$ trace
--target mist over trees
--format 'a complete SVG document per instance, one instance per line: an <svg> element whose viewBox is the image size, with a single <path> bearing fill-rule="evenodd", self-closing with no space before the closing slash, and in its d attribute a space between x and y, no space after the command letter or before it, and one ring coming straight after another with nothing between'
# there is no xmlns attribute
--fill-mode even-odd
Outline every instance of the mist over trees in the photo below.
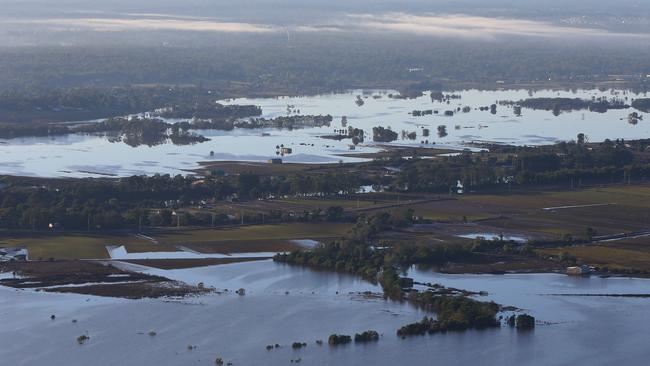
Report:
<svg viewBox="0 0 650 366"><path fill-rule="evenodd" d="M75 87L107 87L154 84L207 86L235 93L317 93L357 87L397 87L404 82L469 82L494 86L495 82L571 82L606 80L613 75L646 80L650 70L650 10L638 1L624 0L617 2L579 0L570 2L557 0L516 2L505 0L379 1L296 1L246 0L238 4L200 0L188 3L169 1L128 1L96 2L70 0L53 7L45 0L19 1L4 1L0 25L0 91L28 92Z"/></svg>
<svg viewBox="0 0 650 366"><path fill-rule="evenodd" d="M605 48L575 45L550 45L541 47L523 40L516 42L479 42L470 40L446 39L429 40L425 38L398 36L345 38L328 35L306 35L293 37L289 48L285 41L275 35L239 36L240 44L226 42L213 46L179 47L137 46L6 48L0 53L0 91L30 91L84 86L103 87L143 84L190 84L234 89L231 94L238 92L230 83L246 83L242 92L315 93L355 87L395 87L404 82L445 81L484 83L494 86L496 81L515 82L581 81L606 80L609 75L635 75L642 79L650 68L650 47L641 47L632 52L616 45Z"/></svg>

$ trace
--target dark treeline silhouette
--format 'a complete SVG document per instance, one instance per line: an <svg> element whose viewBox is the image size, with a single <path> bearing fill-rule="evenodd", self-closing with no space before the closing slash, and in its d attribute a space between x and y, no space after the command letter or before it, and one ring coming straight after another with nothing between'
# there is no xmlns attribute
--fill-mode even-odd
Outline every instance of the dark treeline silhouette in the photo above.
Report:
<svg viewBox="0 0 650 366"><path fill-rule="evenodd" d="M400 172L396 180L396 189L409 191L432 192L444 192L457 188L459 182L464 187L477 188L496 185L511 184L563 183L573 180L577 183L581 180L586 181L620 182L623 178L641 180L650 179L650 165L642 153L650 144L647 140L639 140L628 142L621 140L613 141L607 140L603 143L589 144L574 142L564 142L554 145L535 147L491 146L491 152L473 154L466 152L459 156L447 157L443 160L413 159L402 164Z"/></svg>
<svg viewBox="0 0 650 366"><path fill-rule="evenodd" d="M197 111L199 115L222 116L238 115L245 110L250 116L259 115L259 111L250 106L245 109L241 108L237 111L233 111L229 108L218 108L214 102L219 94L209 89L200 87L138 86L102 88L85 86L81 87L58 88L54 89L42 87L27 91L17 89L7 90L0 93L0 121L5 123L36 122L48 122L86 120L131 114L167 107L172 111L180 105L187 105L179 113L185 113L193 117L192 111ZM207 105L214 105L214 110L209 114Z"/></svg>
<svg viewBox="0 0 650 366"><path fill-rule="evenodd" d="M149 214L153 211L170 210L229 200L241 201L287 197L344 197L356 194L362 185L372 185L390 191L421 193L454 193L458 190L473 191L543 184L562 185L568 189L591 183L626 183L643 181L650 178L650 165L646 154L650 140L625 141L621 140L586 144L584 136L579 136L578 141L538 147L493 146L490 153L469 153L438 159L427 159L391 157L357 165L341 165L339 169L330 169L289 173L258 174L247 172L231 175L215 174L205 178L161 175L124 178L47 180L5 177L5 186L0 192L0 228L13 229L32 229L35 221L38 228L50 222L58 222L68 229L87 228L88 218L100 228L135 228L139 223L156 226L172 224L170 220ZM342 220L344 215L341 210L334 208L301 214L299 219L314 220ZM213 222L209 213L194 214L184 213L183 219L186 224L205 225ZM137 130L122 134L127 143L137 141L157 128L153 121L153 127L147 131ZM290 220L286 212L266 213L271 219ZM179 131L171 134L181 139L187 136L179 126ZM123 129L122 122L108 122L108 130L116 123L116 129ZM393 174L383 174L386 166L395 168ZM252 222L261 221L263 217L251 217ZM454 252L434 254L454 256Z"/></svg>
<svg viewBox="0 0 650 366"><path fill-rule="evenodd" d="M614 99L610 100L606 99L588 100L577 98L561 98L529 98L515 103L522 107L532 109L538 109L550 111L557 115L563 111L588 110L596 112L604 113L611 109L626 109L630 107L624 100Z"/></svg>
<svg viewBox="0 0 650 366"><path fill-rule="evenodd" d="M360 184L359 178L356 174L332 173L307 175L303 174L292 174L281 177L259 176L248 172L233 176L203 178L163 175L139 176L117 179L93 179L51 180L36 186L31 179L5 178L7 186L0 191L0 229L43 230L50 223L59 223L61 228L73 230L87 229L89 221L92 229L135 229L141 225L160 226L174 225L181 221L181 225L206 225L227 223L231 221L224 215L217 215L215 222L210 212L196 213L182 212L181 217L172 220L171 213L186 206L222 200L248 200L260 198L291 196L325 196L356 193ZM264 220L323 220L336 221L344 219L342 210L339 206L304 213L296 217L280 211L268 213L270 217L246 217L246 222L256 222Z"/></svg>
<svg viewBox="0 0 650 366"><path fill-rule="evenodd" d="M190 130L232 130L236 128L276 128L293 129L329 126L332 120L331 115L307 115L281 116L269 119L265 118L252 118L246 119L238 116L247 116L251 113L257 113L258 108L249 106L229 106L229 117L217 117L209 119L197 119L170 123L157 118L126 118L120 117L107 119L100 122L86 122L73 125L49 123L26 123L0 124L0 138L6 138L56 136L79 133L95 134L106 133L111 142L123 141L131 146L147 145L151 146L160 144L170 141L175 144L188 144L208 141L208 139Z"/></svg>
<svg viewBox="0 0 650 366"><path fill-rule="evenodd" d="M258 93L281 89L286 92L327 91L338 89L403 81L446 80L494 83L497 79L508 82L559 81L565 80L574 83L596 80L607 80L609 75L644 75L650 68L648 49L640 44L632 54L628 45L611 43L607 45L577 42L544 44L523 41L501 42L482 42L469 39L420 37L385 34L342 35L315 33L292 34L290 49L285 37L230 35L221 39L210 38L209 46L158 47L154 46L120 46L110 45L74 47L4 48L0 58L0 88L34 90L59 87L141 85L149 84L210 85L241 92L247 88ZM246 83L232 86L228 83ZM503 57L514 54L518 57Z"/></svg>
<svg viewBox="0 0 650 366"><path fill-rule="evenodd" d="M633 107L641 111L648 113L650 113L650 98L643 98L641 99L637 99L632 102L632 107Z"/></svg>

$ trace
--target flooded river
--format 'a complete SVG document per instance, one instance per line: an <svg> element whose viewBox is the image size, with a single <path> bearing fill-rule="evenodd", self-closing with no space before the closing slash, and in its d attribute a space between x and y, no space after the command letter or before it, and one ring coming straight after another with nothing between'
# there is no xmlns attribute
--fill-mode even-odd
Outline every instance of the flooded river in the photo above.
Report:
<svg viewBox="0 0 650 366"><path fill-rule="evenodd" d="M395 91L352 92L311 96L228 100L219 102L227 104L254 104L262 107L263 117L270 118L288 115L288 105L291 114L333 115L332 126L291 130L269 129L236 129L232 131L196 131L212 140L203 143L180 146L169 143L150 147L146 146L131 147L122 142L111 142L104 136L81 135L23 138L0 141L0 174L15 174L35 176L98 176L104 174L122 176L159 173L184 174L189 169L196 168L200 161L216 160L265 161L276 156L277 146L282 145L292 148L292 153L281 157L287 162L334 163L340 161L359 161L359 158L340 156L349 151L350 140L338 141L320 138L343 128L342 117L347 117L347 125L365 130L365 142L356 147L355 153L376 152L379 148L372 140L372 127L379 126L388 127L397 132L415 132L417 137L413 140L400 138L390 144L462 149L471 141L486 141L524 145L539 145L574 139L578 133L585 133L591 141L601 141L607 138L650 138L650 128L647 120L630 125L627 116L635 109L610 110L605 113L585 111L564 112L557 116L550 111L523 109L521 115L517 115L511 106L498 106L495 114L477 109L501 101L517 101L531 97L563 97L588 99L599 98L618 99L627 103L644 95L619 90L539 91L531 93L525 90L486 91L466 90L450 92L458 97L447 101L432 101L428 92L416 99L395 99L387 96ZM414 110L430 110L439 113L420 117L409 114ZM445 125L447 135L443 137L436 134L439 125ZM443 116L448 109L458 111L452 116ZM363 105L356 104L357 95L362 95ZM470 107L466 113L457 110L464 107ZM430 129L430 136L424 136L424 129Z"/></svg>
<svg viewBox="0 0 650 366"><path fill-rule="evenodd" d="M650 293L650 281L641 279L603 278L579 278L553 274L498 275L442 275L414 268L410 273L416 280L489 293L483 299L523 308L548 325L538 325L533 332L520 332L505 328L399 339L394 333L401 325L421 319L425 314L409 305L356 295L362 291L380 292L378 287L355 277L288 266L266 261L178 270L137 269L194 284L201 282L221 290L228 288L229 294L214 294L180 301L111 299L80 295L44 293L0 288L0 358L2 364L17 365L57 364L62 365L213 365L217 356L236 365L283 365L300 358L302 364L337 365L428 365L432 364L487 365L503 364L560 365L578 364L605 365L617 363L643 364L650 354L644 335L650 327L650 320L646 315L650 299L601 297L555 296L559 294L599 294ZM377 344L328 347L326 338L332 333L354 334L369 329L377 330L382 336ZM307 343L305 350L292 350L290 344L297 341ZM77 344L76 337L86 333L91 339L84 345ZM277 343L283 347L267 351L264 346ZM245 297L233 293L238 287L246 289ZM326 341L321 347L314 342L318 339Z"/></svg>

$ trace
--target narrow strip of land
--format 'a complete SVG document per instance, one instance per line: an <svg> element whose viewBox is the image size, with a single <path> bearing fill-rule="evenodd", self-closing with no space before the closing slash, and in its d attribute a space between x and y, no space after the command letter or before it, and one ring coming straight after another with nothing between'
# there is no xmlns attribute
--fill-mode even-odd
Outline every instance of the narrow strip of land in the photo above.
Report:
<svg viewBox="0 0 650 366"><path fill-rule="evenodd" d="M601 204L595 204L575 205L564 206L550 207L542 208L542 210L549 211L560 210L564 209L581 208L598 207L605 206L616 205L616 203L603 203Z"/></svg>

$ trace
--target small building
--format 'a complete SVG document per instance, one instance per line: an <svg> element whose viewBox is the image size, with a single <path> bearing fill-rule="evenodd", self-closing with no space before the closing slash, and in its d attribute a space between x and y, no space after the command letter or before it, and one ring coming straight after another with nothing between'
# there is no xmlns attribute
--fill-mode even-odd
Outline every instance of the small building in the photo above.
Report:
<svg viewBox="0 0 650 366"><path fill-rule="evenodd" d="M273 158L266 161L270 164L282 164L283 162L284 161L280 158Z"/></svg>
<svg viewBox="0 0 650 366"><path fill-rule="evenodd" d="M585 265L580 265L582 266L575 266L567 267L566 272L567 275L575 275L579 276L583 275L587 275L591 273L591 269L589 266Z"/></svg>

